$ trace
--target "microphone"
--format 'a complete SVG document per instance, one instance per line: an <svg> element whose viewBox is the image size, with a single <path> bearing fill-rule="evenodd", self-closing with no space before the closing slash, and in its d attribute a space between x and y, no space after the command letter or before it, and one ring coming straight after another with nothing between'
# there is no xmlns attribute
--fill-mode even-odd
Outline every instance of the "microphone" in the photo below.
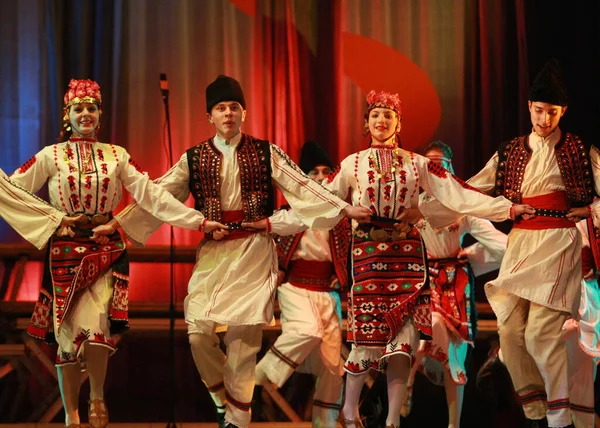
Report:
<svg viewBox="0 0 600 428"><path fill-rule="evenodd" d="M160 81L160 89L163 99L167 99L169 95L168 82L167 78L166 73L160 73L159 77Z"/></svg>

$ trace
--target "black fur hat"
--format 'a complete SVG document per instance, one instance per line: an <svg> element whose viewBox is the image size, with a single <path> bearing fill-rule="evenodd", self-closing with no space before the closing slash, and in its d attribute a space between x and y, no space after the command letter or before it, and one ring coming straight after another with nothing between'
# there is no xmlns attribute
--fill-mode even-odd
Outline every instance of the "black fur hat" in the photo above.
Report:
<svg viewBox="0 0 600 428"><path fill-rule="evenodd" d="M529 101L535 102L536 101L564 107L568 105L567 89L563 79L561 68L559 62L554 58L547 61L542 71L537 75L529 92Z"/></svg>
<svg viewBox="0 0 600 428"><path fill-rule="evenodd" d="M207 112L210 113L213 107L217 104L224 101L235 101L239 103L245 111L246 105L243 92L240 83L233 78L223 75L219 75L212 83L207 86L206 91Z"/></svg>
<svg viewBox="0 0 600 428"><path fill-rule="evenodd" d="M312 139L304 143L301 150L299 165L303 172L307 174L317 166L322 165L328 166L333 171L333 165L328 155L318 143Z"/></svg>

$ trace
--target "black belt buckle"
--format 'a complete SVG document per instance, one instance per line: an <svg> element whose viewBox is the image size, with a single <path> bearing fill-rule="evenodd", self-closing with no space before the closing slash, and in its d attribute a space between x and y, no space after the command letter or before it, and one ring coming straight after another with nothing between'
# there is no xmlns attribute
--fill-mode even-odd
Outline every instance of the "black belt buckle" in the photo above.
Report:
<svg viewBox="0 0 600 428"><path fill-rule="evenodd" d="M238 231L245 230L245 229L242 225L242 224L241 220L240 222L236 222L225 224L228 226L228 230L231 231Z"/></svg>
<svg viewBox="0 0 600 428"><path fill-rule="evenodd" d="M542 209L536 208L536 213L534 213L538 216L544 217L559 218L565 218L568 213L568 211L560 210L548 209L540 208Z"/></svg>

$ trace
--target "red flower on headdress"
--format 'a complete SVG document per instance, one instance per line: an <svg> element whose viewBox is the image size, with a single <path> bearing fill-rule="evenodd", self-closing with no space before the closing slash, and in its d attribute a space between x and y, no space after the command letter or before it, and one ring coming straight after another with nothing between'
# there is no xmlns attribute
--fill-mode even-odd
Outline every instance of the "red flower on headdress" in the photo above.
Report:
<svg viewBox="0 0 600 428"><path fill-rule="evenodd" d="M398 94L392 94L388 92L382 91L377 93L372 89L367 95L366 99L368 106L368 110L378 107L388 108L393 110L399 115L401 115L401 102Z"/></svg>
<svg viewBox="0 0 600 428"><path fill-rule="evenodd" d="M88 79L76 80L78 79L71 79L66 93L64 97L64 105L66 107L83 102L94 102L100 106L102 102L100 87L97 83Z"/></svg>

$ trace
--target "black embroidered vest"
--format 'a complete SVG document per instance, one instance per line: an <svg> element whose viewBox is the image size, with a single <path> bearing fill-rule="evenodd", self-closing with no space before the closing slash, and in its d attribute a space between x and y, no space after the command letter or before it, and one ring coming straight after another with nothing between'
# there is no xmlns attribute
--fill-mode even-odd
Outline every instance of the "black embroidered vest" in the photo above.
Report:
<svg viewBox="0 0 600 428"><path fill-rule="evenodd" d="M555 153L561 175L566 189L568 202L570 207L580 207L590 204L596 195L590 158L589 154L590 146L583 143L577 136L564 132L561 139L555 146ZM498 162L494 196L503 195L514 203L521 203L522 196L521 189L525 168L531 157L532 152L528 143L528 136L522 136L501 144L498 150Z"/></svg>
<svg viewBox="0 0 600 428"><path fill-rule="evenodd" d="M243 133L236 151L240 176L243 210L246 221L253 221L270 216L273 212L274 206L274 190L271 175L270 148L268 141L260 140ZM188 165L190 174L189 185L191 193L195 200L195 209L202 212L207 219L214 221L221 221L221 197L220 193L221 185L221 168L222 154L215 146L212 138L194 147L187 150Z"/></svg>

